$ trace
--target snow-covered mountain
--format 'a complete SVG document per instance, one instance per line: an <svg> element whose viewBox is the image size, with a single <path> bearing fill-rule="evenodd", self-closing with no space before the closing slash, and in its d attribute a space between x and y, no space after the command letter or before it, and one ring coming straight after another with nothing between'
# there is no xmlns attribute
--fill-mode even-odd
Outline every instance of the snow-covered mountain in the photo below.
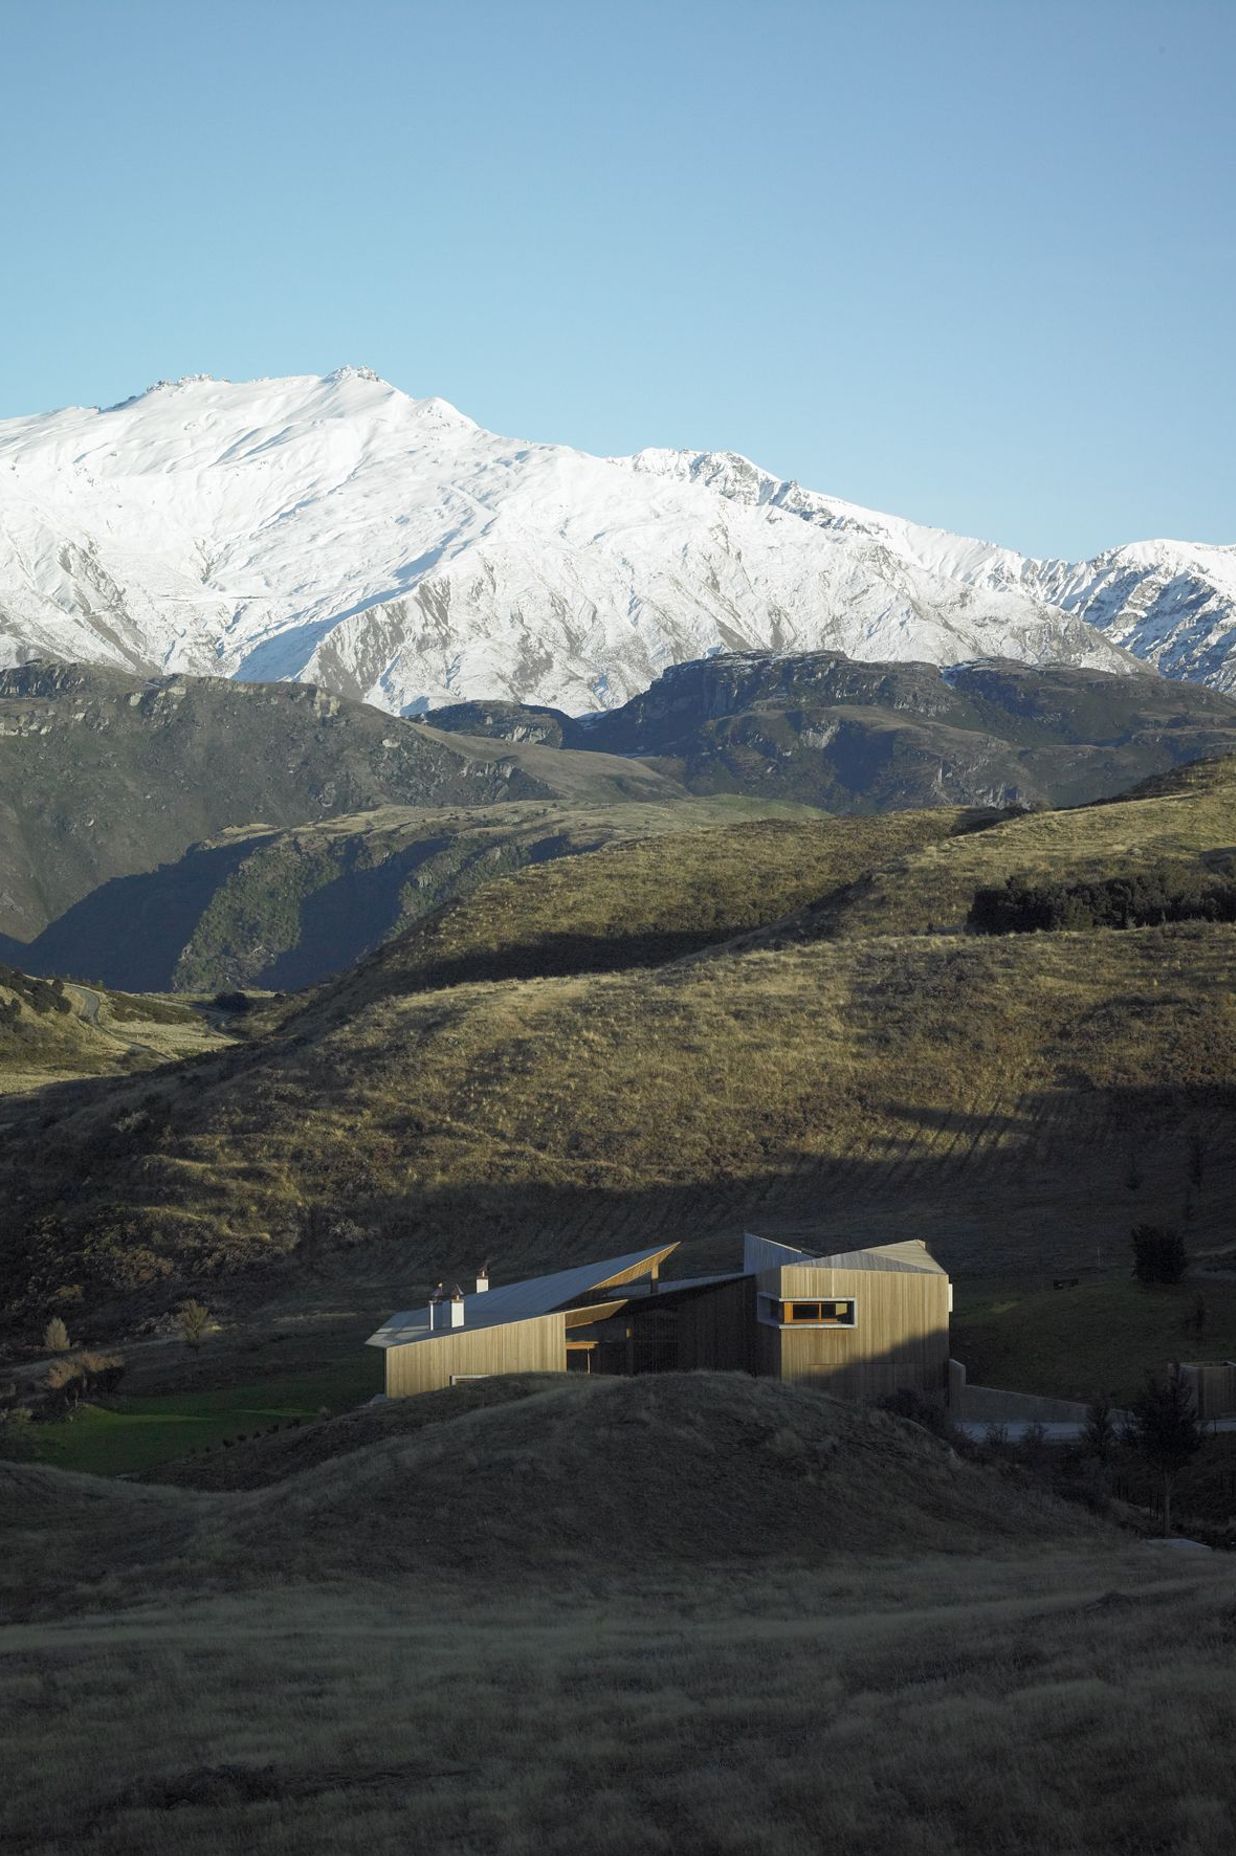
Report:
<svg viewBox="0 0 1236 1856"><path fill-rule="evenodd" d="M496 437L439 399L412 399L363 368L328 375L231 383L198 377L159 385L111 409L73 409L0 423L0 665L40 656L256 679L301 679L405 713L469 697L501 697L582 712L611 707L647 687L666 665L726 650L839 650L856 657L956 663L991 656L1136 670L1124 641L1171 672L1224 683L1214 644L1178 645L1175 612L1217 631L1236 618L1236 550L1187 549L1189 592L1165 543L1079 567L1032 561L783 484L735 455L647 451L623 460ZM1229 592L1202 557L1227 562Z"/></svg>

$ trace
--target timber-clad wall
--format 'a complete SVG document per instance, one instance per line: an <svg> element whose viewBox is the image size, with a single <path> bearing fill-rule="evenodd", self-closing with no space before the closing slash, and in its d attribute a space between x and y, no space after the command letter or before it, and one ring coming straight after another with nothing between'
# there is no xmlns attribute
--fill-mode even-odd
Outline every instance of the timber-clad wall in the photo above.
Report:
<svg viewBox="0 0 1236 1856"><path fill-rule="evenodd" d="M760 1323L762 1370L788 1380L808 1380L837 1395L874 1401L904 1388L938 1396L946 1393L949 1355L948 1280L942 1273L906 1270L861 1270L792 1266L759 1274L759 1291L785 1300L853 1300L857 1306L855 1328L775 1327Z"/></svg>
<svg viewBox="0 0 1236 1856"><path fill-rule="evenodd" d="M489 1328L448 1330L440 1335L386 1350L386 1394L394 1398L448 1387L453 1375L477 1375L566 1370L565 1314L559 1313ZM449 1319L444 1304L441 1319Z"/></svg>
<svg viewBox="0 0 1236 1856"><path fill-rule="evenodd" d="M678 1343L678 1371L706 1370L755 1372L759 1370L755 1342L755 1284L753 1278L744 1278L694 1294L684 1294L677 1303ZM672 1281L665 1288L673 1290Z"/></svg>

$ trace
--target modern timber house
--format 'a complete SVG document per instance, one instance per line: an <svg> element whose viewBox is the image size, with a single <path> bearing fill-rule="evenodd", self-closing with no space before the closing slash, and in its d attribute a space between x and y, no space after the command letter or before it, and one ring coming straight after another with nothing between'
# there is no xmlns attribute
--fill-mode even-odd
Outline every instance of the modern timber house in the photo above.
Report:
<svg viewBox="0 0 1236 1856"><path fill-rule="evenodd" d="M504 1373L570 1370L609 1374L726 1369L812 1383L837 1396L875 1401L903 1389L943 1401L948 1397L951 1288L948 1277L918 1240L820 1256L747 1235L741 1271L727 1275L661 1280L660 1267L678 1246L672 1243L490 1290L482 1277L475 1292L392 1316L367 1343L385 1350L386 1394L399 1397L442 1388L461 1380Z"/></svg>

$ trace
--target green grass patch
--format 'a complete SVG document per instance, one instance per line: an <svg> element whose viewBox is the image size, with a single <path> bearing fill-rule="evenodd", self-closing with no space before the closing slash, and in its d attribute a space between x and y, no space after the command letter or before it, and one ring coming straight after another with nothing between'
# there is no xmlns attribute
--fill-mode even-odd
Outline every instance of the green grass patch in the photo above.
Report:
<svg viewBox="0 0 1236 1856"><path fill-rule="evenodd" d="M61 1468L108 1476L149 1469L197 1450L220 1446L224 1440L269 1431L296 1418L313 1418L324 1408L332 1414L349 1409L382 1390L382 1361L377 1354L358 1347L345 1357L316 1370L256 1383L153 1397L120 1398L105 1406L89 1406L69 1418L35 1427L42 1460Z"/></svg>
<svg viewBox="0 0 1236 1856"><path fill-rule="evenodd" d="M1098 1394L1113 1393L1122 1404L1139 1393L1147 1370L1162 1370L1170 1360L1236 1359L1236 1282L1189 1282L1171 1287L1144 1288L1133 1280L1100 1280L1067 1290L958 1282L952 1344L954 1355L965 1363L970 1382L1043 1395L1089 1400ZM1205 1316L1200 1335L1194 1325L1199 1299Z"/></svg>

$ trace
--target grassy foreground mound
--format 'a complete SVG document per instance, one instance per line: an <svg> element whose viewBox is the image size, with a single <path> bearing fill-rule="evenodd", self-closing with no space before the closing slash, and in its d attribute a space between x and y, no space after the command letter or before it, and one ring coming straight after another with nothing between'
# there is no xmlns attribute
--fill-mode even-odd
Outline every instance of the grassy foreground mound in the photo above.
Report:
<svg viewBox="0 0 1236 1856"><path fill-rule="evenodd" d="M1085 1516L958 1457L927 1432L877 1411L829 1399L815 1391L735 1374L556 1381L545 1389L427 1426L412 1416L401 1436L397 1417L387 1438L273 1485L230 1508L226 1536L239 1560L312 1577L362 1562L372 1574L461 1570L526 1577L552 1576L557 1568L638 1570L641 1565L811 1564L840 1555L962 1551L1014 1542L1085 1539L1095 1527ZM393 1505L402 1517L397 1530L388 1525Z"/></svg>
<svg viewBox="0 0 1236 1856"><path fill-rule="evenodd" d="M1087 1537L1095 1525L1031 1486L1012 1485L990 1468L965 1462L919 1426L805 1388L736 1374L690 1374L623 1379L528 1376L502 1382L479 1398L467 1387L336 1418L296 1436L255 1440L209 1459L197 1472L213 1486L257 1487L264 1492L222 1508L230 1550L240 1562L279 1565L303 1578L344 1567L357 1552L370 1573L472 1569L530 1576L560 1567L637 1569L641 1564L810 1563L838 1554L897 1555Z"/></svg>
<svg viewBox="0 0 1236 1856"><path fill-rule="evenodd" d="M106 1567L113 1598L138 1602L161 1588L226 1589L274 1576L302 1581L344 1577L363 1566L366 1577L495 1578L543 1583L564 1572L617 1574L647 1567L804 1567L851 1555L884 1557L1092 1540L1105 1530L1081 1512L988 1466L964 1461L920 1426L804 1388L727 1373L620 1378L526 1377L481 1397L440 1395L431 1410L412 1400L330 1421L305 1434L299 1458L273 1449L279 1438L239 1445L238 1480L266 1479L256 1489L212 1493L84 1479L55 1469L1 1464L5 1580L13 1603L26 1606L87 1595L92 1568Z"/></svg>
<svg viewBox="0 0 1236 1856"><path fill-rule="evenodd" d="M823 1846L870 1856L1162 1855L1225 1856L1231 1842L1232 1577L1221 1555L1180 1564L986 1466L963 1463L918 1428L799 1389L723 1375L624 1381L521 1381L478 1399L473 1388L334 1421L296 1439L317 1461L263 1465L278 1477L240 1494L136 1485L0 1464L0 1708L11 1775L0 1799L0 1842L34 1856L83 1846L113 1856L246 1856L255 1849L365 1856L409 1848L440 1856L816 1856Z"/></svg>

